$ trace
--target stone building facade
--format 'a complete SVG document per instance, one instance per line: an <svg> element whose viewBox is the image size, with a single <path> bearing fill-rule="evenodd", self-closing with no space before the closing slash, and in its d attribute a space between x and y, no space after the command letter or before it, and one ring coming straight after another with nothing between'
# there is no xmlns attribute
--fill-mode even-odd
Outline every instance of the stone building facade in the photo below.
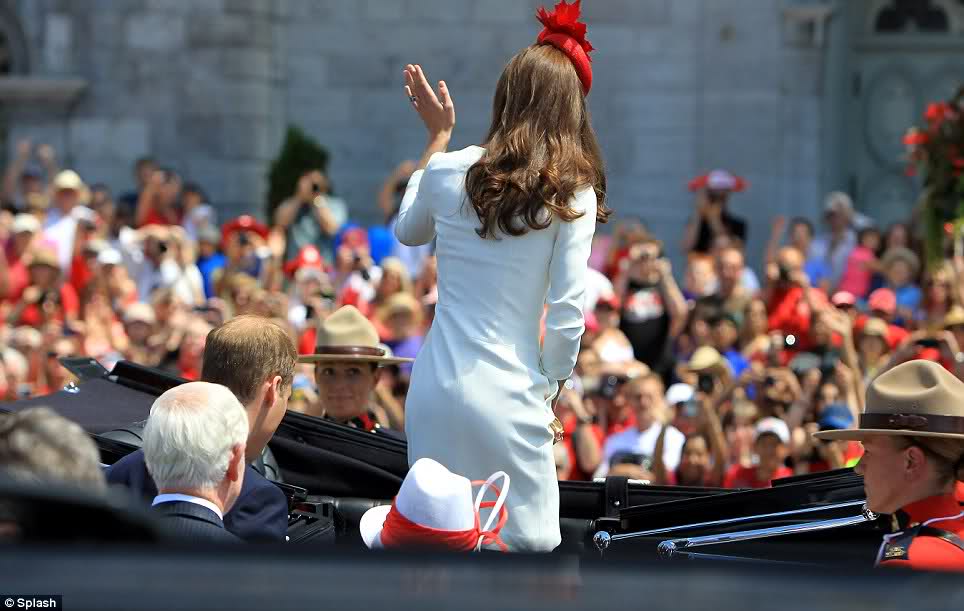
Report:
<svg viewBox="0 0 964 611"><path fill-rule="evenodd" d="M55 145L63 160L90 182L105 182L117 191L132 187L131 162L149 153L206 187L224 218L244 211L262 213L268 166L287 124L299 125L331 151L331 179L359 221L376 221L375 195L382 180L400 160L418 156L425 137L401 90L402 68L406 62L420 62L432 78L448 80L459 113L455 147L480 142L488 124L492 89L507 58L536 37L535 0L3 0L0 4L0 101L6 150L23 136ZM590 105L608 164L610 204L621 214L642 217L674 250L693 202L684 185L693 176L720 165L748 178L751 189L733 200L735 212L750 219L750 260L759 260L773 214L818 216L823 193L833 188L851 191L866 211L886 221L906 213L916 186L901 172L899 135L931 97L944 96L964 78L964 1L951 0L583 0L596 71Z"/></svg>

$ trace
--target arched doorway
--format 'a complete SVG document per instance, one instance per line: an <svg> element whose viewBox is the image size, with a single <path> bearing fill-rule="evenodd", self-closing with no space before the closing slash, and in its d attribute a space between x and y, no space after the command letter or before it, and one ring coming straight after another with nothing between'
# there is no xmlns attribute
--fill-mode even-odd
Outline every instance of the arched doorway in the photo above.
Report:
<svg viewBox="0 0 964 611"><path fill-rule="evenodd" d="M883 225L909 217L918 192L917 180L906 175L902 135L909 126L919 123L922 112L928 102L948 98L964 81L964 3L960 0L870 0L850 3L854 60L851 88L850 137L850 188L860 209Z"/></svg>

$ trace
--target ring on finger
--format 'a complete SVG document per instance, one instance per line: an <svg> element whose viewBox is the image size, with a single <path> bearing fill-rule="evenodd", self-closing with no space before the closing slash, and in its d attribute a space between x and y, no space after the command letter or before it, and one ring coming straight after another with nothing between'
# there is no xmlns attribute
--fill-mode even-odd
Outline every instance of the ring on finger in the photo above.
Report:
<svg viewBox="0 0 964 611"><path fill-rule="evenodd" d="M413 103L417 102L418 98L416 95L411 95L410 97L410 101Z"/></svg>

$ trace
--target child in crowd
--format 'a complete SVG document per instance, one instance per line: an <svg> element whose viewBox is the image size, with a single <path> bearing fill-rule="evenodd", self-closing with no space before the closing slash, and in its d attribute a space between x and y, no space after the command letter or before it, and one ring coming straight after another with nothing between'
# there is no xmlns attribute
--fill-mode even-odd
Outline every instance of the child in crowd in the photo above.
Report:
<svg viewBox="0 0 964 611"><path fill-rule="evenodd" d="M885 286L894 292L896 300L896 311L895 324L905 325L912 321L915 313L921 305L921 291L915 280L919 271L920 263L919 259L914 252L904 247L895 247L886 251L881 260L881 265Z"/></svg>
<svg viewBox="0 0 964 611"><path fill-rule="evenodd" d="M872 279L878 267L877 254L881 244L881 234L876 228L869 227L860 231L858 235L858 244L849 255L845 269L837 288L840 291L846 291L858 297L864 297L870 292Z"/></svg>
<svg viewBox="0 0 964 611"><path fill-rule="evenodd" d="M770 486L772 480L790 476L794 473L785 465L790 441L790 431L785 421L775 417L761 419L756 425L754 445L755 463L750 465L735 464L728 471L724 480L724 488L764 488Z"/></svg>

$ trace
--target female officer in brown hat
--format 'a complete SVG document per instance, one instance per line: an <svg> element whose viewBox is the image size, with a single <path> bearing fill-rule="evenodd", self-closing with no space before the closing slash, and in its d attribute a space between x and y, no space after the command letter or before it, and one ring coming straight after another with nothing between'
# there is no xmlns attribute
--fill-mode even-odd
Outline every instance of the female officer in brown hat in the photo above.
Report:
<svg viewBox="0 0 964 611"><path fill-rule="evenodd" d="M395 364L411 363L414 359L393 357L385 347L380 345L375 327L353 306L345 305L320 322L318 330L314 354L299 356L299 363L314 363L320 411L312 414L372 432L377 427L376 418L372 406L372 399L379 376L379 367ZM389 415L389 420L399 427L402 420L401 414Z"/></svg>
<svg viewBox="0 0 964 611"><path fill-rule="evenodd" d="M927 569L964 571L964 511L954 494L956 482L964 480L964 383L933 361L913 360L902 364L882 374L872 382L867 392L866 411L861 415L859 428L815 433L817 439L862 441L865 452L855 470L863 476L868 508L874 512L893 514L901 531L885 536L877 560L879 565Z"/></svg>

